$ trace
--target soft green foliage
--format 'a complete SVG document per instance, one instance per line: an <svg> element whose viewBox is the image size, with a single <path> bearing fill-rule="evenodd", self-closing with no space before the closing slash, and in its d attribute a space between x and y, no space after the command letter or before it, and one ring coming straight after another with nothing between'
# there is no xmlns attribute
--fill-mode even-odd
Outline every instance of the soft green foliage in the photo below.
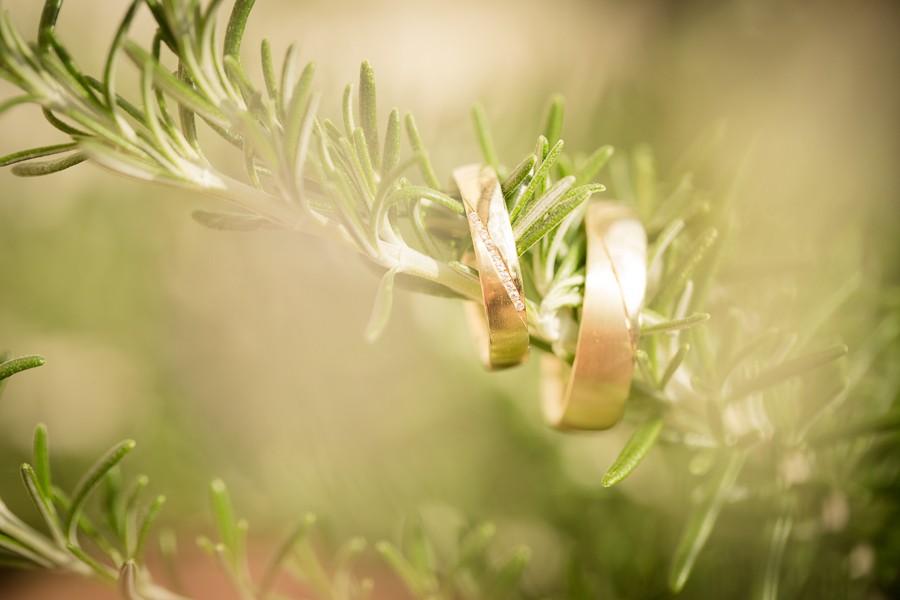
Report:
<svg viewBox="0 0 900 600"><path fill-rule="evenodd" d="M531 551L526 547L513 548L501 561L494 560L489 553L491 543L496 531L494 524L486 523L461 531L457 547L444 565L436 558L438 554L425 532L422 519L415 515L404 523L401 542L399 547L385 541L377 542L375 549L400 577L413 597L423 600L514 598L521 597L520 587L523 574L531 559Z"/></svg>
<svg viewBox="0 0 900 600"><path fill-rule="evenodd" d="M51 477L46 428L39 424L34 433L33 464L26 463L21 466L22 478L30 500L40 517L45 531L36 530L10 512L4 504L0 503L0 546L4 553L4 563L19 560L32 565L95 578L108 583L117 583L121 572L126 574L130 588L140 586L144 598L171 598L175 596L156 586L142 568L135 571L133 561L139 560L151 525L159 512L163 501L161 496L148 503L144 501L141 493L146 486L146 479L138 477L130 488L123 488L117 478L116 466L134 447L134 442L128 441L120 443L103 456L87 471L70 495L54 484ZM96 522L84 511L89 498L105 481L107 490L103 503L102 521Z"/></svg>
<svg viewBox="0 0 900 600"><path fill-rule="evenodd" d="M124 599L173 600L185 597L158 585L141 560L152 527L166 499L160 495L147 502L143 496L149 482L143 475L133 479L130 485L124 485L117 465L136 445L130 440L116 445L96 461L69 495L53 484L50 473L46 428L41 424L35 429L33 464L22 465L22 478L30 499L40 515L46 532L37 530L15 516L0 501L0 565L43 568L64 571L116 585ZM366 548L366 542L358 537L350 540L337 551L335 560L323 561L309 539L317 519L311 513L304 516L276 548L257 582L250 574L246 544L249 524L236 516L227 488L221 479L210 483L210 505L217 541L201 536L196 542L216 560L241 599L288 598L273 589L278 576L289 576L324 599L343 600L365 599L372 593L374 581L354 574L354 566ZM447 598L511 598L528 560L528 549L518 548L504 563L494 564L487 552L494 529L489 523L472 529L461 536L454 565L438 565L419 518L413 518L406 524L399 548L384 540L375 545L375 550L417 598L437 600ZM86 512L88 496L100 487L105 487L104 497ZM176 558L174 548L165 549L167 537L159 538L164 554L171 560Z"/></svg>
<svg viewBox="0 0 900 600"><path fill-rule="evenodd" d="M509 170L498 154L483 107L471 111L483 160L499 174L522 261L533 346L572 361L584 283L585 238L581 223L584 202L607 187L592 181L607 168L611 195L635 208L646 225L650 241L648 294L626 427L637 426L598 486L615 486L631 475L658 444L685 460L682 501L695 500L678 542L659 551L669 557L668 591L679 593L702 566L717 527L731 513L767 532L756 584L762 598L810 593L804 586L825 568L808 559L810 546L849 545L817 516L825 500L838 493L862 512L874 496L882 523L900 513L895 497L898 413L895 389L883 381L899 335L896 306L854 351L820 335L822 327L843 304L853 301L858 281L820 301L817 313L771 325L737 301L741 294L717 279L735 223L729 202L740 179L696 190L690 171L663 177L649 146L625 156L605 144L587 155L574 154L564 143L564 101L553 97L534 149ZM373 67L361 65L358 86L346 86L339 123L317 117L319 94L313 87L314 65L300 66L296 47L291 47L277 69L268 42L261 43L263 85L250 81L241 61L242 36L253 1L236 1L221 48L216 42L215 14L220 2L134 0L119 27L99 78L84 73L67 50L55 28L62 0L46 2L37 43L26 42L5 12L0 17L0 74L23 93L0 105L2 111L24 102L40 105L48 122L69 138L65 143L14 153L0 160L23 176L49 174L89 160L120 174L225 198L244 212L195 212L196 221L219 230L290 229L322 236L357 251L384 272L366 336L373 341L387 324L396 288L473 300L481 298L476 273L459 262L468 244L462 205L454 191L442 188L412 115L392 109L381 135ZM98 460L69 496L52 484L45 429L35 430L33 464L22 466L22 481L46 531L34 530L0 504L0 561L63 570L117 584L124 598L175 598L154 582L141 560L164 497L143 501L144 477L122 486L118 464L135 445L124 441ZM452 560L440 562L419 519L410 519L398 544L378 542L374 549L415 597L424 599L537 597L523 582L530 550L520 547L498 563L487 551L494 529L489 523L464 531ZM350 540L333 561L322 561L308 539L315 519L307 515L290 531L257 582L247 567L247 522L237 517L224 484L217 480L210 487L216 539L202 538L199 544L218 560L242 598L269 598L278 572L289 572L324 598L366 598L374 583L353 575L352 564L365 549L362 540ZM594 553L572 553L569 576L552 591L560 598L589 598L613 588L615 576L598 582ZM212 164L204 151L211 133L240 151L245 171L231 174ZM127 36L137 10L150 9L158 27L149 50ZM116 87L116 64L126 56L140 72L140 85L131 98ZM573 528L559 513L555 525L592 550L601 536L595 523ZM44 362L39 356L0 361L0 379ZM886 534L860 518L853 533L877 544ZM551 489L568 489L548 447L553 473L541 472ZM96 523L86 510L102 485L108 489ZM785 301L760 284L763 301ZM160 538L165 556L174 556L171 537ZM897 585L897 572L883 575L886 590ZM878 393L891 396L888 403L871 401Z"/></svg>

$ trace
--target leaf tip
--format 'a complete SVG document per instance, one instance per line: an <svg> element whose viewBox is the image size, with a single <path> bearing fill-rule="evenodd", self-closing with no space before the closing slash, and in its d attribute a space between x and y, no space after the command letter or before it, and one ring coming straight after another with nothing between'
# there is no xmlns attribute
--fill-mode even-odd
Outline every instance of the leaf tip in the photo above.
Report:
<svg viewBox="0 0 900 600"><path fill-rule="evenodd" d="M374 548L376 552L384 556L391 553L393 549L392 545L388 541L380 540L374 544Z"/></svg>

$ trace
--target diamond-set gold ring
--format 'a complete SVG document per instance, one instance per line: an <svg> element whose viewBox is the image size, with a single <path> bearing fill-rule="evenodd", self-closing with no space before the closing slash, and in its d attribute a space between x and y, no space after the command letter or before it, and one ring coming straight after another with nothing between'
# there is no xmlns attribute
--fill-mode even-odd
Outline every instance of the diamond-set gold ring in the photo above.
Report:
<svg viewBox="0 0 900 600"><path fill-rule="evenodd" d="M478 269L483 297L483 308L470 303L467 307L480 348L482 361L487 368L496 370L519 365L527 359L530 346L523 284L514 237L507 209L496 172L488 166L475 164L457 168L453 172L453 178L460 192L466 213L474 250L463 259Z"/></svg>

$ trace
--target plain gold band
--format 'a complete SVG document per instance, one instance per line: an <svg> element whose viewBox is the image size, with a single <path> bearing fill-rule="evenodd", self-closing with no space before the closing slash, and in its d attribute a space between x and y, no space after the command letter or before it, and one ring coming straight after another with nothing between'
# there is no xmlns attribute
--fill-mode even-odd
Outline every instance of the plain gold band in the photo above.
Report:
<svg viewBox="0 0 900 600"><path fill-rule="evenodd" d="M488 369L502 369L520 364L527 359L530 344L524 299L524 289L512 227L497 175L492 168L480 165L468 165L454 170L453 177L460 191L468 222L473 244L473 253L463 259L470 261L478 268L483 297L483 308L473 305L467 308L480 350L482 362Z"/></svg>
<svg viewBox="0 0 900 600"><path fill-rule="evenodd" d="M547 423L562 429L600 430L610 428L619 421L623 413L632 378L637 337L636 326L646 287L646 234L642 225L633 212L622 205L606 201L595 201L588 205L584 219L587 242L586 272L583 304L574 362L571 366L549 353L541 361L543 410Z"/></svg>

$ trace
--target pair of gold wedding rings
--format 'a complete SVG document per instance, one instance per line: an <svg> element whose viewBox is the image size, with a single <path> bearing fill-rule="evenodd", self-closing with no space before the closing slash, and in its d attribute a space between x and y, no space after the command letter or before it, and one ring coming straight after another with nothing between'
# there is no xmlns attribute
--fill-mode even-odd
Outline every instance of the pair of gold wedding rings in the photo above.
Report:
<svg viewBox="0 0 900 600"><path fill-rule="evenodd" d="M642 225L633 212L623 205L607 201L591 201L585 210L584 225L587 237L584 294L574 360L571 365L549 353L541 357L543 414L550 425L563 429L599 430L613 426L622 417L632 378L637 338L638 317L644 298L647 274L646 261L646 235ZM520 364L527 359L530 348L526 301L513 230L495 169L481 165L470 165L454 170L453 177L460 191L473 243L473 251L468 257L478 270L484 305L469 304L470 319L487 369L502 369Z"/></svg>

